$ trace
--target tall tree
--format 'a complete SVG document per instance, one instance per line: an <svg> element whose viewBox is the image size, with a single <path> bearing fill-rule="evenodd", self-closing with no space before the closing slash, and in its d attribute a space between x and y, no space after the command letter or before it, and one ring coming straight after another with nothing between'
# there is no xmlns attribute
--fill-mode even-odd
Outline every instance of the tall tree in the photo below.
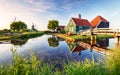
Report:
<svg viewBox="0 0 120 75"><path fill-rule="evenodd" d="M59 22L56 20L50 20L48 23L48 29L53 30L57 29Z"/></svg>
<svg viewBox="0 0 120 75"><path fill-rule="evenodd" d="M14 31L23 31L27 29L27 25L23 22L21 21L15 21L17 22L12 22L10 25L10 29Z"/></svg>

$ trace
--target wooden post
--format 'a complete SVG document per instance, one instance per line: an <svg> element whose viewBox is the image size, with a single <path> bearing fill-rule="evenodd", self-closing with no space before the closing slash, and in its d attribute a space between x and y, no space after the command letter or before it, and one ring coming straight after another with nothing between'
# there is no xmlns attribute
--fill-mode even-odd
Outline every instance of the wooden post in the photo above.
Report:
<svg viewBox="0 0 120 75"><path fill-rule="evenodd" d="M96 42L97 38L97 35L94 35L94 45L98 44L97 43L97 40Z"/></svg>
<svg viewBox="0 0 120 75"><path fill-rule="evenodd" d="M93 45L93 35L91 35L90 40L91 45Z"/></svg>
<svg viewBox="0 0 120 75"><path fill-rule="evenodd" d="M96 41L97 38L97 35L94 35Z"/></svg>
<svg viewBox="0 0 120 75"><path fill-rule="evenodd" d="M119 43L119 39L120 37L119 36L115 36L117 37L115 38L116 40L117 45Z"/></svg>
<svg viewBox="0 0 120 75"><path fill-rule="evenodd" d="M90 39L91 43L91 45L93 45L97 44L96 39L97 41L97 35L91 35Z"/></svg>

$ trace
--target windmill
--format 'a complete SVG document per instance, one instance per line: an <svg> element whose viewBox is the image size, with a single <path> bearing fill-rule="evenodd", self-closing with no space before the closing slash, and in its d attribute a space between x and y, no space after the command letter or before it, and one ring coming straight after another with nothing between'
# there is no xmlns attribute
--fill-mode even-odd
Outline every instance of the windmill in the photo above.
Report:
<svg viewBox="0 0 120 75"><path fill-rule="evenodd" d="M36 31L36 27L35 29L36 24L35 26L33 22L32 25L32 30L35 31Z"/></svg>

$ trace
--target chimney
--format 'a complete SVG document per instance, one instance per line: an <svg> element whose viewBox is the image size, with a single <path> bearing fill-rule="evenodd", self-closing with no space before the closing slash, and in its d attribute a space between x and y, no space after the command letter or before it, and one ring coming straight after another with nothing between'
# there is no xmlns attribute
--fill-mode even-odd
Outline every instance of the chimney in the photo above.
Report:
<svg viewBox="0 0 120 75"><path fill-rule="evenodd" d="M81 19L81 14L78 14L78 18Z"/></svg>

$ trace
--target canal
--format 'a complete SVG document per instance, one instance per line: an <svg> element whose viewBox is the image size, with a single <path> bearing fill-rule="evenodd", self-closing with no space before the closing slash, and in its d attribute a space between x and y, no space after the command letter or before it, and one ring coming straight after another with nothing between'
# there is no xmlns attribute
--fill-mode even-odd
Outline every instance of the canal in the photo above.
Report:
<svg viewBox="0 0 120 75"><path fill-rule="evenodd" d="M87 49L78 45L74 42L74 43L64 41L64 40L52 35L46 35L45 33L45 35L38 37L26 40L14 40L2 42L0 44L0 64L3 63L7 63L13 60L13 56L11 50L11 49L15 49L18 54L21 55L29 56L30 52L33 51L31 52L36 52L36 54L39 61L41 58L45 60L45 62L48 62L49 60L55 62L65 61L66 63L68 60L77 61L82 61L86 59L86 58L92 60L92 58L94 58L96 62L98 60L96 59L104 60L106 56L107 55L105 51L94 50L93 48L91 51L91 48L87 48ZM115 40L112 38L108 39L102 39L98 41L97 40L97 44L99 47L106 48L113 48L117 45L115 45Z"/></svg>

